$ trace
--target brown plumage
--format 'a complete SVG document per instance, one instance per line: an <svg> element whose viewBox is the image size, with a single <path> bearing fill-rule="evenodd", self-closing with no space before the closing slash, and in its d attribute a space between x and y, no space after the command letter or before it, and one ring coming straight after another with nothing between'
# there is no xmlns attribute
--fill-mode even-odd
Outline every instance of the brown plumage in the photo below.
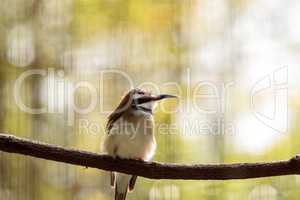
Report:
<svg viewBox="0 0 300 200"><path fill-rule="evenodd" d="M151 93L150 92L146 92L139 89L132 89L122 98L119 104L115 110L108 116L108 121L106 127L108 135L110 131L116 121L125 113L130 109L132 104L133 98L133 96L135 93L145 95L151 95Z"/></svg>
<svg viewBox="0 0 300 200"><path fill-rule="evenodd" d="M133 99L133 95L136 93L143 95L145 94L150 95L151 95L151 93L142 91L143 90L138 89L134 89L130 91L121 99L121 100L119 104L115 110L108 116L108 121L106 126L107 132L107 134L109 134L115 122L125 113L130 109L131 109L131 107ZM130 180L129 183L128 190L131 191L133 190L137 179L137 176L133 175ZM114 189L115 186L117 191L116 180L116 176L115 172L110 172L111 181L111 185ZM125 200L126 198L127 193L121 194L119 194L115 193L115 200Z"/></svg>
<svg viewBox="0 0 300 200"><path fill-rule="evenodd" d="M133 89L128 92L121 100L117 107L108 117L108 121L106 126L107 136L104 141L103 146L105 151L111 156L130 159L151 160L154 154L156 147L156 143L153 131L154 122L153 117L153 110L157 101L166 98L174 98L175 96L164 94L153 96L151 93L143 91L139 89ZM117 172L110 172L110 178L111 186L115 188L115 200L125 200L126 198L127 192L133 190L137 179L137 175L130 175ZM120 129L129 126L134 128L124 129Z"/></svg>

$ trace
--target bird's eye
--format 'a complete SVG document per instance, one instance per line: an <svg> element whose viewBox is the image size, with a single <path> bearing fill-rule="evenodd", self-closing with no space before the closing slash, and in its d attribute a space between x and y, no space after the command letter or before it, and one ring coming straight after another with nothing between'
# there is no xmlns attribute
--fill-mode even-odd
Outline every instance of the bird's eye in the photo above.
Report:
<svg viewBox="0 0 300 200"><path fill-rule="evenodd" d="M142 91L138 91L137 93L141 95L142 95L146 94Z"/></svg>

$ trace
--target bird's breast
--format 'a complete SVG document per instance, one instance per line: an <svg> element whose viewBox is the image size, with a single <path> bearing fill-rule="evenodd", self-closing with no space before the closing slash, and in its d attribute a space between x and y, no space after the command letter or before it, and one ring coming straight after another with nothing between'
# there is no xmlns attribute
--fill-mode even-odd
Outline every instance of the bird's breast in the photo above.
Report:
<svg viewBox="0 0 300 200"><path fill-rule="evenodd" d="M147 160L151 159L155 151L156 147L156 143L155 138L153 132L153 119L144 118L139 120L126 120L120 121L118 125L123 127L119 129L117 128L108 136L111 137L111 143L115 143L113 145L115 149L114 153L118 156L122 158L129 158Z"/></svg>

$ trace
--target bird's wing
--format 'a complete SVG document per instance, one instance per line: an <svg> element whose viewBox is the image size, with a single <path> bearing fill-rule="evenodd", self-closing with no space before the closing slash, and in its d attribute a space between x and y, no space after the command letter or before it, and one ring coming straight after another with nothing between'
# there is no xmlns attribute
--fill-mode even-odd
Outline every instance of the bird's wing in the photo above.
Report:
<svg viewBox="0 0 300 200"><path fill-rule="evenodd" d="M129 109L131 104L132 98L132 93L130 92L123 97L121 101L117 107L108 117L108 121L106 127L106 128L108 135L113 126L116 121Z"/></svg>

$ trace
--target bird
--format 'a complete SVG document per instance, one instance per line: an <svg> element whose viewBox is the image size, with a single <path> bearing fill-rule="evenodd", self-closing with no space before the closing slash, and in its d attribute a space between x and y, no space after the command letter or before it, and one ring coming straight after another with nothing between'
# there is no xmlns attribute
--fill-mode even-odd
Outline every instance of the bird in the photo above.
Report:
<svg viewBox="0 0 300 200"><path fill-rule="evenodd" d="M151 92L136 88L128 91L114 111L109 115L106 127L107 134L103 143L103 148L105 153L115 158L133 159L147 161L151 161L156 149L156 142L154 134L154 121L153 112L158 101L168 98L177 98L176 96L167 94L152 95ZM127 192L133 190L137 179L137 175L130 175L122 173L110 172L110 184L115 190L115 200L126 200Z"/></svg>

